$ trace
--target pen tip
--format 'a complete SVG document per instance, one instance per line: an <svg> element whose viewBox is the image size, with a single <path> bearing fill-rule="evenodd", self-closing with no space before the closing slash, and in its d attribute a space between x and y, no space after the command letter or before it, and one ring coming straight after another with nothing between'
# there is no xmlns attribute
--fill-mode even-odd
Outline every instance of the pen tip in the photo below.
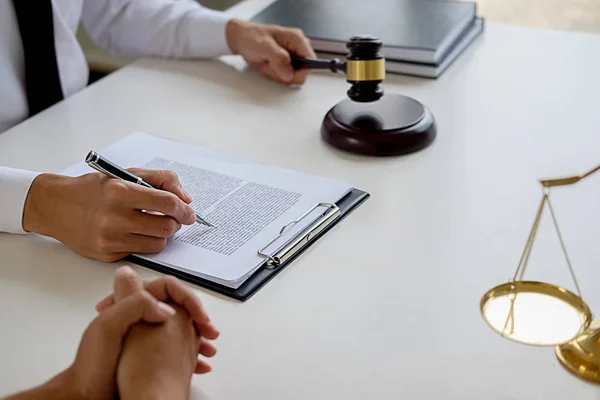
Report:
<svg viewBox="0 0 600 400"><path fill-rule="evenodd" d="M215 227L215 225L214 225L208 221L198 216L197 215L196 221L201 224L210 227Z"/></svg>

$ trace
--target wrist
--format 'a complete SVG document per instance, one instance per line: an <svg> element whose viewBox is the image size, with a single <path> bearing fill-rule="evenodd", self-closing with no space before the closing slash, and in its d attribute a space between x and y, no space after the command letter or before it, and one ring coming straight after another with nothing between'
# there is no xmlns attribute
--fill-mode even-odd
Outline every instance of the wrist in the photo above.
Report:
<svg viewBox="0 0 600 400"><path fill-rule="evenodd" d="M40 399L42 398L48 400L79 400L83 399L76 392L69 377L68 371L63 371L63 372L43 384L28 390L13 394L7 397L6 400L29 400Z"/></svg>
<svg viewBox="0 0 600 400"><path fill-rule="evenodd" d="M72 178L55 174L41 174L36 177L32 183L24 205L22 225L25 231L39 234L47 236L52 236L52 231L53 221L56 216L56 209L61 202L56 199L63 194L62 189Z"/></svg>
<svg viewBox="0 0 600 400"><path fill-rule="evenodd" d="M161 378L151 377L145 377L145 379L133 379L128 381L123 387L119 387L119 396L121 400L187 400L189 397L189 383L186 384L180 383L176 377L165 377Z"/></svg>
<svg viewBox="0 0 600 400"><path fill-rule="evenodd" d="M235 18L233 18L227 22L226 27L226 41L231 53L235 55L240 54L239 43L242 36L244 30L248 24L248 22Z"/></svg>

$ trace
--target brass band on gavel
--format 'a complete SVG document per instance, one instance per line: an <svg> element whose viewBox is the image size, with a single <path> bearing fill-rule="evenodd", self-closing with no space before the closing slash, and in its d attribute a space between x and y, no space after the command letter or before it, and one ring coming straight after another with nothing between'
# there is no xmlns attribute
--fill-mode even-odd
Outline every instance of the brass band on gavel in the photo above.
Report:
<svg viewBox="0 0 600 400"><path fill-rule="evenodd" d="M367 60L348 60L347 63L346 69L347 80L356 82L365 81L370 81L385 80L385 61L384 57L379 59Z"/></svg>

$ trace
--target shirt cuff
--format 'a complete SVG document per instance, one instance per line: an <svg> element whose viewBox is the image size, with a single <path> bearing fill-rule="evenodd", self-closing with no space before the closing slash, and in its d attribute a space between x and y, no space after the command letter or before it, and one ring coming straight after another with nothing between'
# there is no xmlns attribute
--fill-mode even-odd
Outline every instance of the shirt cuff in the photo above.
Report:
<svg viewBox="0 0 600 400"><path fill-rule="evenodd" d="M223 12L206 8L201 8L189 14L190 21L187 32L189 36L188 41L190 47L191 57L205 58L223 56L232 54L227 42L226 31L227 24L234 17Z"/></svg>
<svg viewBox="0 0 600 400"><path fill-rule="evenodd" d="M22 223L24 207L32 182L40 174L36 172L14 169L0 166L0 232L23 234L27 233L23 228Z"/></svg>

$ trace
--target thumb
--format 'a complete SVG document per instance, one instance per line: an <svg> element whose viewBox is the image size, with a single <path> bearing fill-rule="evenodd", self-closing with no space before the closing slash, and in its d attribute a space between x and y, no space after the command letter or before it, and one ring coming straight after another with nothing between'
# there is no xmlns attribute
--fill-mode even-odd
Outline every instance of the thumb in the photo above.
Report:
<svg viewBox="0 0 600 400"><path fill-rule="evenodd" d="M292 67L290 54L283 48L272 38L263 42L264 57L267 59L270 69L273 70L279 79L284 82L291 82L294 76L294 72Z"/></svg>
<svg viewBox="0 0 600 400"><path fill-rule="evenodd" d="M128 266L119 267L115 272L114 282L113 286L115 301L119 301L135 293L143 290L143 283L141 278L133 269Z"/></svg>
<svg viewBox="0 0 600 400"><path fill-rule="evenodd" d="M97 322L105 334L107 339L119 344L131 326L140 321L152 323L160 323L175 315L175 310L170 306L155 299L149 292L143 290L124 298L99 314L97 318Z"/></svg>

